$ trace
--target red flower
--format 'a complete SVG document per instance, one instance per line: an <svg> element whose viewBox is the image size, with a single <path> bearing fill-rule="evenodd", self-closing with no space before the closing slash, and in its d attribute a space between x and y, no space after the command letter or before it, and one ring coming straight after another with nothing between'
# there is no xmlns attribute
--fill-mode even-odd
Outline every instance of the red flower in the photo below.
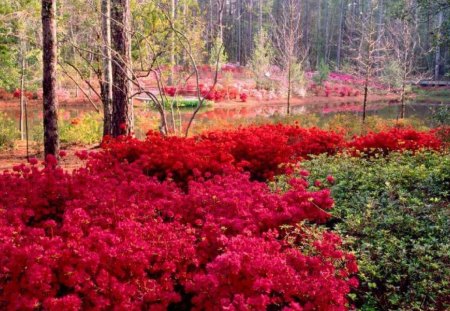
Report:
<svg viewBox="0 0 450 311"><path fill-rule="evenodd" d="M240 99L242 102L246 102L248 97L249 96L245 93L241 93L240 95Z"/></svg>
<svg viewBox="0 0 450 311"><path fill-rule="evenodd" d="M326 178L327 180L330 184L334 184L335 183L335 179L332 175L328 175Z"/></svg>

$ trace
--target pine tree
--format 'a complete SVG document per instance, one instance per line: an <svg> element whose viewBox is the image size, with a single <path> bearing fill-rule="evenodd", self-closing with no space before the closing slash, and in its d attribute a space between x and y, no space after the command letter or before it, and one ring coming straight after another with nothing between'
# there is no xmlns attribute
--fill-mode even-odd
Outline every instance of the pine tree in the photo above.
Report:
<svg viewBox="0 0 450 311"><path fill-rule="evenodd" d="M266 89L270 87L270 81L269 77L270 67L272 64L274 52L268 33L264 29L255 36L254 45L255 46L252 57L250 61L250 67L252 71L256 81L256 85L258 89Z"/></svg>

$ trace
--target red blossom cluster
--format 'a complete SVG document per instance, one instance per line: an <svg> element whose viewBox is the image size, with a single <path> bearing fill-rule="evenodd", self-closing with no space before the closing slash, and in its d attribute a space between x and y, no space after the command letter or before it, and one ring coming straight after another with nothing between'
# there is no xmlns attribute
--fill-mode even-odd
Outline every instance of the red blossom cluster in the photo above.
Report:
<svg viewBox="0 0 450 311"><path fill-rule="evenodd" d="M315 128L305 129L298 126L266 125L243 128L233 131L218 131L187 139L176 137L163 137L151 131L144 142L129 138L105 141L103 145L106 150L100 162L106 164L111 162L110 157L131 162L137 162L150 176L157 176L161 181L168 177L178 182L184 182L195 177L202 177L221 174L225 171L236 169L240 171L244 170L250 172L252 179L266 180L285 171L281 164L294 163L310 155L325 153L334 154L343 146L345 142L342 135L331 131L326 131Z"/></svg>
<svg viewBox="0 0 450 311"><path fill-rule="evenodd" d="M349 86L333 86L329 84L325 84L324 89L324 95L327 97L334 96L345 97L358 96L360 95L360 91ZM316 86L312 89L316 94L318 97L321 93L321 89Z"/></svg>
<svg viewBox="0 0 450 311"><path fill-rule="evenodd" d="M351 150L355 154L363 154L368 155L381 154L386 155L393 151L401 151L405 150L416 151L420 149L427 149L438 150L442 148L443 144L442 140L438 138L435 131L427 132L421 132L408 128L392 128L386 131L375 133L371 132L363 136L355 136L352 140L348 142L346 147Z"/></svg>
<svg viewBox="0 0 450 311"><path fill-rule="evenodd" d="M38 94L30 91L26 91L26 89L23 93L24 97L25 97L30 100L33 99L38 99ZM15 89L13 93L13 97L16 98L20 98L21 94L21 90L19 89Z"/></svg>
<svg viewBox="0 0 450 311"><path fill-rule="evenodd" d="M314 128L307 129L296 126L272 125L246 127L231 131L217 131L186 139L177 137L164 137L154 132L149 132L146 141L141 141L130 138L123 138L116 140L107 140L102 144L106 151L99 156L99 168L117 160L130 162L135 162L150 176L155 176L161 180L171 179L179 183L184 183L195 178L208 178L214 175L235 170L249 172L252 179L261 181L272 179L275 175L285 173L288 166L284 165L297 162L311 155L316 155L324 153L332 154L349 149L355 156L363 153L367 155L378 153L386 154L392 151L415 150L424 148L437 150L441 148L443 143L437 136L438 132L419 132L415 130L406 128L395 128L382 132L353 137L349 142L345 141L343 134Z"/></svg>
<svg viewBox="0 0 450 311"><path fill-rule="evenodd" d="M279 309L288 310L345 310L348 306L347 295L357 282L352 275L358 271L354 256L341 250L341 240L332 233L311 234L303 225L295 225L303 220L322 222L330 218L327 212L333 203L328 190L311 191L305 179L293 180L291 190L285 193L274 192L264 183L252 181L244 174L235 172L221 176L217 175L207 181L191 181L183 191L171 182L161 182L144 174L138 165L118 161L107 170L94 168L96 161L91 161L88 166L69 174L51 164L41 170L33 160L31 165L18 165L13 171L0 174L0 310L164 310L168 309L217 310ZM296 238L292 239L292 229L278 230L282 224L294 225Z"/></svg>
<svg viewBox="0 0 450 311"><path fill-rule="evenodd" d="M239 97L241 98L239 99L243 102L246 102L248 98L248 97L247 93L241 93Z"/></svg>

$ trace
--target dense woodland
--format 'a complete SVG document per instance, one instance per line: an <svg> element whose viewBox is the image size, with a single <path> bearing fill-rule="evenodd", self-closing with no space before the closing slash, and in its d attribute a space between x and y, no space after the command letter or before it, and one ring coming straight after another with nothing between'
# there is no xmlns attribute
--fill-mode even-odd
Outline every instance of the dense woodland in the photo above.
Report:
<svg viewBox="0 0 450 311"><path fill-rule="evenodd" d="M332 68L347 71L365 71L361 62L367 52L367 41L375 41L376 56L374 62L383 62L385 70L394 70L404 64L404 58L413 59L415 73L427 73L427 77L444 78L449 68L450 4L448 0L360 0L356 1L342 0L282 0L180 0L162 1L133 0L124 2L130 6L131 16L130 36L133 65L134 70L147 70L156 58L160 64L190 64L189 56L183 49L182 37L188 38L197 63L214 62L214 53L223 42L223 54L227 61L245 66L250 65L257 48L261 47L260 38L263 33L268 42L262 42L273 50L273 63L285 67L283 54L286 49L286 41L292 40L293 56L302 66L303 70L316 70L322 61ZM26 82L29 88L39 87L40 79L42 34L41 29L40 0L3 0L0 9L0 68L3 73L0 79L0 87L9 89L20 88L21 67L26 66ZM98 0L57 1L57 25L59 70L76 74L71 67L76 67L85 78L94 75L101 69L101 60L103 42L101 30L102 18L102 1Z"/></svg>

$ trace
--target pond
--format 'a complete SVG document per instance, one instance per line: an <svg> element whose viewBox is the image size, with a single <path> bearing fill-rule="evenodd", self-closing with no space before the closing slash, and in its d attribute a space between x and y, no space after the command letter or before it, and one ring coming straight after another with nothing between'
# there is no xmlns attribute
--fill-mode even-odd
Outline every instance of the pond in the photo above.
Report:
<svg viewBox="0 0 450 311"><path fill-rule="evenodd" d="M224 103L202 109L198 114L195 121L195 127L201 129L216 127L221 124L248 124L255 120L262 123L266 119L271 120L276 119L281 121L286 114L286 103L264 103L257 105L247 105L243 103L228 105ZM362 115L362 104L358 102L331 102L322 105L314 103L292 106L292 114L305 116L314 115L321 121L325 122L337 114L354 115ZM443 106L450 106L450 102L413 102L406 103L405 117L421 119L427 125L433 125L433 115ZM136 117L138 121L136 127L136 135L141 138L147 130L155 127L158 122L158 113L145 104L135 108ZM367 116L377 116L387 119L395 119L399 117L402 106L396 102L374 102L367 105ZM62 120L69 122L87 112L94 112L93 108L87 104L64 106L60 108L60 116ZM40 127L42 123L42 107L34 105L28 108L28 120L30 129ZM175 124L181 122L186 125L192 113L192 109L183 109L175 112L174 119L169 117L169 122L175 120ZM4 112L9 117L18 122L20 117L19 107L17 106L0 107L0 112Z"/></svg>

